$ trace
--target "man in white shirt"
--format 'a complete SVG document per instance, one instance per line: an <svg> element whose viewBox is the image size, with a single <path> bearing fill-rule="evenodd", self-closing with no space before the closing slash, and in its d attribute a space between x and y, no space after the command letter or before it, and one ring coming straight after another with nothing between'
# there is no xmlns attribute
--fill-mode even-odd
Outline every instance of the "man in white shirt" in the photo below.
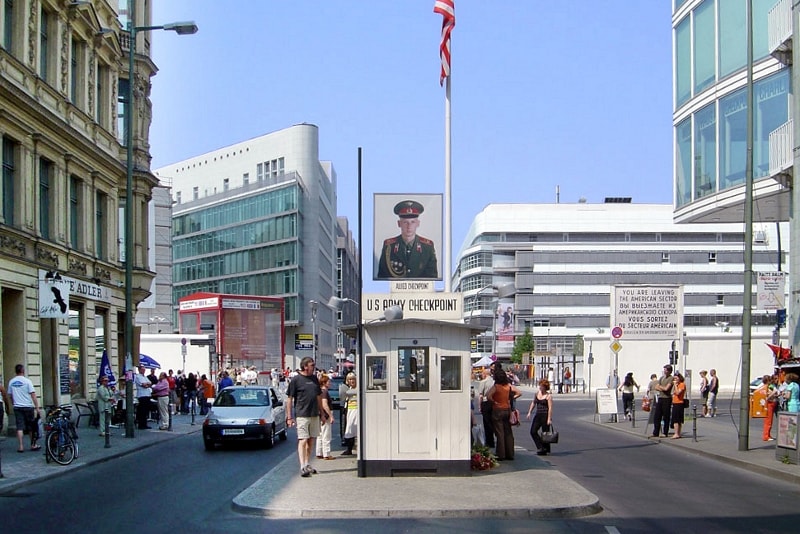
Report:
<svg viewBox="0 0 800 534"><path fill-rule="evenodd" d="M18 452L24 452L23 435L25 430L29 430L30 440L30 450L40 450L41 446L37 444L39 435L37 417L40 413L40 408L33 384L24 374L25 370L23 364L16 364L15 369L16 376L9 381L8 390L13 406L16 422L16 431L18 442Z"/></svg>
<svg viewBox="0 0 800 534"><path fill-rule="evenodd" d="M139 373L134 376L135 395L138 401L136 408L137 428L141 430L152 428L147 423L151 407L150 400L152 395L151 388L152 385L149 380L145 375L145 367L141 365L138 367Z"/></svg>
<svg viewBox="0 0 800 534"><path fill-rule="evenodd" d="M491 375L491 369L487 367L482 370L482 378L478 385L477 391L479 403L479 411L482 416L484 431L484 445L490 448L495 447L495 443L494 426L492 420L492 402L488 399L487 394L490 389L494 385L494 381Z"/></svg>

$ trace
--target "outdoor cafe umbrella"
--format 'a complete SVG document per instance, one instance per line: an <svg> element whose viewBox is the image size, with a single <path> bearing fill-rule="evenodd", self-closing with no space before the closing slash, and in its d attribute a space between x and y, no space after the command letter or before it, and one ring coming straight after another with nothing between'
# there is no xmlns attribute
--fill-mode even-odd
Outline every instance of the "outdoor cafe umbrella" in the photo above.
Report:
<svg viewBox="0 0 800 534"><path fill-rule="evenodd" d="M139 361L139 365L140 365L148 369L160 369L161 365L155 360L149 356L144 354L140 354Z"/></svg>

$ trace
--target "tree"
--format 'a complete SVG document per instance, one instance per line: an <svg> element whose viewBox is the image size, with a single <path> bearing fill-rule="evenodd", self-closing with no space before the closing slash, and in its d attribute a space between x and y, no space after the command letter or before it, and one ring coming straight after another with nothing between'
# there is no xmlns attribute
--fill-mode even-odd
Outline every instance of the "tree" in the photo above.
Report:
<svg viewBox="0 0 800 534"><path fill-rule="evenodd" d="M516 338L514 345L512 349L511 358L512 363L521 364L523 355L528 354L533 354L534 350L534 341L530 331L530 327L526 327L523 335Z"/></svg>

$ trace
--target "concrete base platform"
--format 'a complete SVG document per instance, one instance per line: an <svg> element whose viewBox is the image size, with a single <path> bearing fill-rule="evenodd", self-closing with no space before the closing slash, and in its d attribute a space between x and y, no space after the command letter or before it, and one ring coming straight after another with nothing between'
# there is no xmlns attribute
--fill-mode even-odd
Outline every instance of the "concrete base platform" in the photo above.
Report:
<svg viewBox="0 0 800 534"><path fill-rule="evenodd" d="M602 511L597 497L563 475L530 451L518 449L515 460L503 462L495 469L479 472L467 477L358 477L356 459L341 457L328 461L314 459L313 466L319 473L307 478L301 478L296 455L290 456L233 500L233 508L239 512L277 518L474 517L519 518L562 518L587 516Z"/></svg>

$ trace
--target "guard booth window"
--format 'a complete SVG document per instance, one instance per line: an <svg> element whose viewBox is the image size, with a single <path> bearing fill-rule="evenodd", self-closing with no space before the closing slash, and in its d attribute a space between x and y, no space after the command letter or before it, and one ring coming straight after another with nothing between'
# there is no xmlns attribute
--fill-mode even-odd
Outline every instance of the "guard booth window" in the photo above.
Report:
<svg viewBox="0 0 800 534"><path fill-rule="evenodd" d="M461 356L442 356L441 361L441 391L457 391L461 390Z"/></svg>
<svg viewBox="0 0 800 534"><path fill-rule="evenodd" d="M429 392L429 347L400 347L398 350L398 366L397 370L398 386L398 391L403 392Z"/></svg>

